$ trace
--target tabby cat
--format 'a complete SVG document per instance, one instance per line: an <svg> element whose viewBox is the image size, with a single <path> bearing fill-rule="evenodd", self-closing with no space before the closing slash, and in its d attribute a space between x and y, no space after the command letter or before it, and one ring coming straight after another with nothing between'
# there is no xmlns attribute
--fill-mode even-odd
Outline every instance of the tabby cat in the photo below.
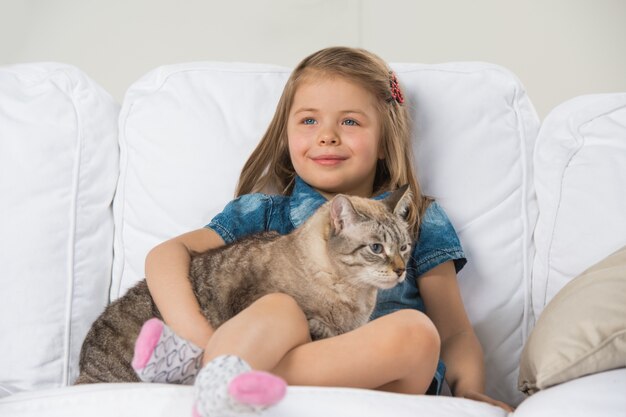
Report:
<svg viewBox="0 0 626 417"><path fill-rule="evenodd" d="M357 197L338 195L322 206L300 227L287 235L265 232L250 236L231 244L192 256L190 274L193 290L208 321L216 328L264 295L277 292L286 293L296 300L308 319L311 335L314 340L344 333L365 324L373 311L378 289L390 288L403 281L412 243L406 218L410 201L410 190L405 186L379 201ZM153 317L162 318L150 295L145 279L110 305L93 324L83 344L80 356L80 374L76 383L140 381L131 366L135 340L143 323Z"/></svg>

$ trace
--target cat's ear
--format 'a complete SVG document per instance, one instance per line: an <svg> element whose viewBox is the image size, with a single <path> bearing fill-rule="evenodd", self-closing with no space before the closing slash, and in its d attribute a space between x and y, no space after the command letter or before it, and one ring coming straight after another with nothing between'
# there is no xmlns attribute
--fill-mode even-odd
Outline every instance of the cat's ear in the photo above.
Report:
<svg viewBox="0 0 626 417"><path fill-rule="evenodd" d="M408 216L412 201L412 193L407 183L392 192L390 195L383 200L387 205L392 212L402 218L406 220Z"/></svg>
<svg viewBox="0 0 626 417"><path fill-rule="evenodd" d="M330 220L334 233L337 234L354 223L358 215L351 201L344 195L338 194L330 202Z"/></svg>

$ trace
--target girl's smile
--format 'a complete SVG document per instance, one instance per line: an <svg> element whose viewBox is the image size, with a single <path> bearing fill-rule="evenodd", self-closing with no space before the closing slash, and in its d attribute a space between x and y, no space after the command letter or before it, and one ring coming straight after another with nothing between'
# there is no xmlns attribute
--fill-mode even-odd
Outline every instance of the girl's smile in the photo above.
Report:
<svg viewBox="0 0 626 417"><path fill-rule="evenodd" d="M346 160L348 158L342 156L329 154L325 154L325 155L316 156L312 156L311 159L317 163L324 166L335 166Z"/></svg>
<svg viewBox="0 0 626 417"><path fill-rule="evenodd" d="M305 81L297 88L288 120L288 138L290 157L296 172L304 181L328 197L337 193L371 196L377 162L383 155L380 149L380 123L375 97L368 91L359 85L340 77L325 77L317 76Z"/></svg>

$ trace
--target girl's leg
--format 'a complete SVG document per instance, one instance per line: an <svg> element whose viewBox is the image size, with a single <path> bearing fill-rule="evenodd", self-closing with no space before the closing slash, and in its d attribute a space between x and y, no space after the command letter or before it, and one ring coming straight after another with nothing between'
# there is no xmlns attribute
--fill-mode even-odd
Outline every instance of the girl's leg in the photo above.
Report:
<svg viewBox="0 0 626 417"><path fill-rule="evenodd" d="M218 329L207 346L205 356L205 362L224 354L235 354L249 362L254 369L272 371L294 385L316 385L361 387L409 393L424 393L432 380L439 355L439 336L432 322L424 314L411 310L402 310L375 320L358 329L340 336L311 343L306 319L294 300L283 294L273 294L262 298Z"/></svg>
<svg viewBox="0 0 626 417"><path fill-rule="evenodd" d="M253 369L262 370L270 370L275 367L287 352L295 347L311 341L306 317L294 299L286 294L274 293L262 297L250 306L218 328L211 338L204 351L204 363L224 354L234 355L243 358Z"/></svg>
<svg viewBox="0 0 626 417"><path fill-rule="evenodd" d="M370 388L403 393L421 394L426 392L436 371L440 350L440 341L438 333L434 325L426 315L414 310L402 310L379 318L351 332L335 337L299 345L287 353L272 371L293 385L339 386Z"/></svg>
<svg viewBox="0 0 626 417"><path fill-rule="evenodd" d="M206 351L179 337L163 322L155 318L148 321L144 324L137 339L132 364L138 375L145 382L154 382L192 384L201 366L217 356L224 354L236 355L246 360L255 369L271 369L277 364L286 351L297 345L310 341L307 322L305 316L292 298L284 294L277 293L263 297L219 328L211 338Z"/></svg>

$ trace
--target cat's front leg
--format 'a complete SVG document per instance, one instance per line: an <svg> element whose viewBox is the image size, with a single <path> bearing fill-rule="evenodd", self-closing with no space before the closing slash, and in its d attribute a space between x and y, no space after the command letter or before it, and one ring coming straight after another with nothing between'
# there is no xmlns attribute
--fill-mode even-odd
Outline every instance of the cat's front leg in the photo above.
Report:
<svg viewBox="0 0 626 417"><path fill-rule="evenodd" d="M327 338L338 335L340 333L336 330L323 321L318 318L310 318L308 321L310 333L313 340L317 340Z"/></svg>

